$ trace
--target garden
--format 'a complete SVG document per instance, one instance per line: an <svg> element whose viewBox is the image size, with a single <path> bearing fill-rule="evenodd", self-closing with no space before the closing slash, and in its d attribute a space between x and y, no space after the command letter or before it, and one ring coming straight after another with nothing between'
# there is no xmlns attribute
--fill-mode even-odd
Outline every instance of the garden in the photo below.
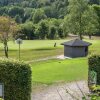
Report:
<svg viewBox="0 0 100 100"><path fill-rule="evenodd" d="M49 86L55 84L63 83L76 82L84 80L88 80L88 57L78 58L72 59L68 59L62 60L55 57L58 55L62 55L63 53L63 46L60 44L66 40L44 40L36 41L38 40L31 41L23 40L23 44L21 44L21 60L23 60L27 63L31 64L32 78L31 76L32 81L32 85L33 89L36 89L45 84L45 85ZM17 44L14 42L11 41L8 43L9 47L9 58L12 57L10 58L18 59L18 44ZM92 46L90 46L89 51L89 55L93 54L94 53L99 54L100 49L99 46L100 46L99 44L100 40L96 39L95 41L94 39L92 40L85 39L85 41L88 41L92 43ZM0 53L1 56L4 56L4 53L1 45L1 52L3 53ZM55 48L54 45L55 41L57 44L57 46ZM49 61L48 59L42 60L43 59L48 57L50 57ZM41 58L41 60L37 60ZM69 38L67 41L70 40ZM42 46L40 45L43 44ZM53 56L54 58L51 57Z"/></svg>
<svg viewBox="0 0 100 100"><path fill-rule="evenodd" d="M100 0L1 0L0 3L0 100L100 100Z"/></svg>

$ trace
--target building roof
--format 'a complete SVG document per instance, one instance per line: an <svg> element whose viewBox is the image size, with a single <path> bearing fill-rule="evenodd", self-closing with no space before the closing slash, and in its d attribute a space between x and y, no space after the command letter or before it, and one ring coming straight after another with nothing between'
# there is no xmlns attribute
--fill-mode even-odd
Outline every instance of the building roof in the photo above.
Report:
<svg viewBox="0 0 100 100"><path fill-rule="evenodd" d="M73 47L78 46L89 46L93 44L79 39L73 39L75 40L71 40L63 43L60 45L71 46L75 46Z"/></svg>

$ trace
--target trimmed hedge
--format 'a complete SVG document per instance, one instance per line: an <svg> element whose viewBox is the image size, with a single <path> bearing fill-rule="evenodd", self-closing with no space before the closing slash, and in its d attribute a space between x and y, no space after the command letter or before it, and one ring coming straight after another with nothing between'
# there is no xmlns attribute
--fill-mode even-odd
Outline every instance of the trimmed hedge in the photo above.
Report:
<svg viewBox="0 0 100 100"><path fill-rule="evenodd" d="M88 61L89 65L89 74L90 76L90 71L95 71L97 74L97 85L100 85L100 55L94 55L90 56ZM90 77L89 75L89 80L88 81L90 82ZM89 84L90 84L91 83L89 83Z"/></svg>
<svg viewBox="0 0 100 100"><path fill-rule="evenodd" d="M16 61L11 59L10 60L4 59L0 59L0 83L1 81L4 85L4 99L7 100L31 100L31 69L30 65L26 64L23 62Z"/></svg>

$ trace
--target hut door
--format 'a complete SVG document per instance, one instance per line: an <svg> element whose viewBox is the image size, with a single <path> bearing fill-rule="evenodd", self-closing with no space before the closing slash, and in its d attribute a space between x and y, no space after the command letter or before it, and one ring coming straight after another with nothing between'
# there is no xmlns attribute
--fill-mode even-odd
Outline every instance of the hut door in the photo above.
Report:
<svg viewBox="0 0 100 100"><path fill-rule="evenodd" d="M88 53L88 47L85 47L85 54L87 57Z"/></svg>

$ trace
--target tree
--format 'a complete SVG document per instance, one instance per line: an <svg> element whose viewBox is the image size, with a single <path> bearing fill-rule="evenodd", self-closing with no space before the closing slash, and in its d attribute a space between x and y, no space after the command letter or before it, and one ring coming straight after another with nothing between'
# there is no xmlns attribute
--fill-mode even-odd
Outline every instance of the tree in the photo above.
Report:
<svg viewBox="0 0 100 100"><path fill-rule="evenodd" d="M47 20L42 20L39 24L38 28L38 32L40 39L45 39L47 37L49 30L48 24Z"/></svg>
<svg viewBox="0 0 100 100"><path fill-rule="evenodd" d="M38 4L37 5L37 0L31 0L30 5L30 7L35 8L37 8Z"/></svg>
<svg viewBox="0 0 100 100"><path fill-rule="evenodd" d="M22 20L20 16L18 15L15 16L15 21L20 24L21 22L22 24Z"/></svg>
<svg viewBox="0 0 100 100"><path fill-rule="evenodd" d="M27 21L28 19L28 21L31 20L32 20L33 13L35 12L35 9L31 8L25 8L24 18L23 19L23 23Z"/></svg>
<svg viewBox="0 0 100 100"><path fill-rule="evenodd" d="M87 9L88 8L88 4L87 0L69 0L69 6L68 7L69 13L65 18L65 23L67 23L63 26L67 27L67 31L71 33L75 33L79 35L80 39L82 39L82 35L84 32L84 24L83 17L84 13Z"/></svg>
<svg viewBox="0 0 100 100"><path fill-rule="evenodd" d="M49 31L49 33L48 38L51 39L55 39L56 35L56 27L54 26L50 26Z"/></svg>
<svg viewBox="0 0 100 100"><path fill-rule="evenodd" d="M0 7L0 15L1 17L4 13L8 14L8 7Z"/></svg>
<svg viewBox="0 0 100 100"><path fill-rule="evenodd" d="M20 36L24 39L28 39L29 40L34 39L35 35L35 28L32 22L27 22L25 23L20 25L21 29L20 27Z"/></svg>
<svg viewBox="0 0 100 100"><path fill-rule="evenodd" d="M33 19L32 17L33 23L37 24L39 22L43 19L46 19L47 17L44 12L44 10L40 9L38 9L38 11L37 9L33 15Z"/></svg>
<svg viewBox="0 0 100 100"><path fill-rule="evenodd" d="M94 33L98 32L98 28L99 24L98 21L98 17L93 7L94 6L89 6L88 10L86 11L84 15L84 19L86 23L85 28L85 33L90 36L89 37L91 40L91 35L96 34Z"/></svg>
<svg viewBox="0 0 100 100"><path fill-rule="evenodd" d="M17 32L17 26L15 22L11 19L9 17L5 17L1 16L0 19L0 36L1 42L2 42L4 46L5 55L8 59L8 42L11 37L13 34L13 32L14 34L16 30Z"/></svg>
<svg viewBox="0 0 100 100"><path fill-rule="evenodd" d="M55 7L55 6L50 7L52 6L46 6L48 7L44 7L44 11L47 17L50 18L58 18L58 12L56 8Z"/></svg>
<svg viewBox="0 0 100 100"><path fill-rule="evenodd" d="M64 33L62 28L60 26L58 29L58 34L59 38L64 38Z"/></svg>
<svg viewBox="0 0 100 100"><path fill-rule="evenodd" d="M10 8L8 12L9 14L9 16L14 17L17 15L20 15L18 16L23 17L24 13L24 9L22 7L14 6Z"/></svg>
<svg viewBox="0 0 100 100"><path fill-rule="evenodd" d="M95 11L98 16L98 20L99 24L98 29L99 29L97 33L95 34L100 35L100 5L93 5L93 7Z"/></svg>
<svg viewBox="0 0 100 100"><path fill-rule="evenodd" d="M89 0L90 4L100 4L100 0Z"/></svg>

